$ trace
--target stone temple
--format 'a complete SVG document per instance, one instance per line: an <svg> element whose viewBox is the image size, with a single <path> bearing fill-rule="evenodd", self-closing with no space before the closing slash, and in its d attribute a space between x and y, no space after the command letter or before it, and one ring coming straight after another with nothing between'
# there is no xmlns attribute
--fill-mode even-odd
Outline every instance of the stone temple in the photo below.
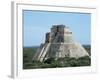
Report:
<svg viewBox="0 0 100 80"><path fill-rule="evenodd" d="M72 33L69 29L69 27L67 27L64 25L53 25L51 29L51 32L46 33L45 42L45 43L40 45L40 46L37 50L36 54L33 56L33 60L38 61L42 61L40 62L44 61L49 58L53 58L58 59L56 58L71 57L78 58L80 57L89 56L88 52L85 50L81 44L75 41L74 40L72 34Z"/></svg>

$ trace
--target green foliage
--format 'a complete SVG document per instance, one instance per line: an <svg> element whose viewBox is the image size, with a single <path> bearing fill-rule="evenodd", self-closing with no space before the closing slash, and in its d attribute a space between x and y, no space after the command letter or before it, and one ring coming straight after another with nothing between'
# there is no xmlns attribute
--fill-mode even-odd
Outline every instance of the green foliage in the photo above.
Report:
<svg viewBox="0 0 100 80"><path fill-rule="evenodd" d="M43 62L46 63L50 64L54 62L55 60L55 58L49 58Z"/></svg>
<svg viewBox="0 0 100 80"><path fill-rule="evenodd" d="M91 62L90 63L90 58L87 56L79 58L78 59L74 58L70 58L68 57L56 59L54 58L50 58L44 61L45 62L34 61L33 64L28 64L28 66L32 66L29 68L51 68L64 67L73 67L86 66L90 66Z"/></svg>
<svg viewBox="0 0 100 80"><path fill-rule="evenodd" d="M90 66L91 64L91 58L87 56L76 59L77 58L64 57L66 58L57 58L59 59L55 58L49 58L43 62L37 61L32 61L32 59L34 55L36 52L37 48L33 47L31 48L24 48L23 51L23 69L30 69L45 68L50 68L65 67L75 67L86 66ZM84 49L87 49L90 53L89 49L90 50L89 46L85 46L86 48Z"/></svg>
<svg viewBox="0 0 100 80"><path fill-rule="evenodd" d="M37 49L36 47L26 47L24 48L23 49L23 68L26 69L33 68L33 66L32 59Z"/></svg>
<svg viewBox="0 0 100 80"><path fill-rule="evenodd" d="M83 57L82 57L78 59L78 65L81 66L91 65L91 59L87 56Z"/></svg>

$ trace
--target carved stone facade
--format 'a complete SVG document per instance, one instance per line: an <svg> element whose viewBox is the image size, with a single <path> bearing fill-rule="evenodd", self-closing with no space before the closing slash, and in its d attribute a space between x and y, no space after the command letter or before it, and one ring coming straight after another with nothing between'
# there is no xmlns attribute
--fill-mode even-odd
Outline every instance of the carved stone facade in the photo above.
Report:
<svg viewBox="0 0 100 80"><path fill-rule="evenodd" d="M46 36L45 43L41 45L40 46L33 58L33 60L41 61L41 62L49 58L58 58L69 57L73 57L77 58L85 56L89 56L89 55L85 49L80 45L82 44L80 44L75 41L74 40L72 36L72 33L69 29L69 27L67 27L64 25L53 25L51 29L51 32L46 33Z"/></svg>

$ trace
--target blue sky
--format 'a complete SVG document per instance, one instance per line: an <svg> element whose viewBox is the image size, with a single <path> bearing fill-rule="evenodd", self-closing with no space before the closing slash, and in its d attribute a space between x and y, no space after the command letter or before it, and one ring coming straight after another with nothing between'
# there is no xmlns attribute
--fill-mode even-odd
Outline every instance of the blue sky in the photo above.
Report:
<svg viewBox="0 0 100 80"><path fill-rule="evenodd" d="M23 40L23 46L36 46L40 45L40 44L45 42L45 34L46 32L50 32L50 27L51 29L52 25L59 24L63 24L67 26L69 26L70 29L73 33L73 37L76 41L81 43L82 44L89 44L91 43L90 39L91 41L90 37L91 29L90 30L91 26L91 14L87 13L73 13L61 12L57 12L41 11L34 11L24 10L23 13L23 34L24 32L23 38L24 42Z"/></svg>

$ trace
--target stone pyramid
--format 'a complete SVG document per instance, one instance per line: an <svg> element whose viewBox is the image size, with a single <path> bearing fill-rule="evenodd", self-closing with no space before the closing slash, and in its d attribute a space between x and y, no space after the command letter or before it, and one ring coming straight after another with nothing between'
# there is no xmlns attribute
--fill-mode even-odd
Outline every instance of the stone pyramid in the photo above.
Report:
<svg viewBox="0 0 100 80"><path fill-rule="evenodd" d="M72 33L69 29L69 27L67 27L64 25L53 25L52 29L51 27L51 32L46 33L46 37L45 42L44 44L41 44L36 53L33 57L33 60L40 61L42 62L43 61L49 58L56 58L71 57L78 58L80 57L89 56L88 52L82 47L84 46L81 46L81 44L75 41L74 40L72 36Z"/></svg>

